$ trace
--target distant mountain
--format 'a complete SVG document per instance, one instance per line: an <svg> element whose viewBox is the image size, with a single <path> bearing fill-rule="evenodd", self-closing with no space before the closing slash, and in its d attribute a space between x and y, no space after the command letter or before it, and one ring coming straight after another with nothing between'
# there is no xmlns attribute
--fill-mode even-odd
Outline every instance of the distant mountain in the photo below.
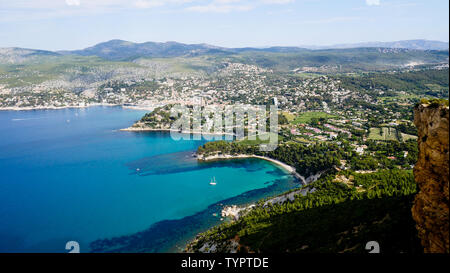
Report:
<svg viewBox="0 0 450 273"><path fill-rule="evenodd" d="M449 44L444 42L423 40L413 40L390 42L375 42L352 44L344 44L325 47L310 46L308 49L304 47L278 47L256 48L252 47L236 48L229 48L214 46L206 44L187 44L175 42L167 42L163 43L153 42L137 43L121 40L110 40L81 50L67 51L60 51L61 54L69 54L87 56L98 56L105 59L112 60L132 60L141 57L167 57L190 56L212 54L235 54L247 52L289 53L299 53L311 50L324 49L340 49L363 48L392 48L420 50L448 50Z"/></svg>
<svg viewBox="0 0 450 273"><path fill-rule="evenodd" d="M293 53L288 53L246 52L229 56L229 59L237 62L256 65L262 67L280 71L294 70L299 71L324 72L340 72L385 70L431 64L444 63L448 63L449 59L449 54L448 50L419 50L399 48L375 48L366 47L362 48L329 49L313 50L304 49Z"/></svg>
<svg viewBox="0 0 450 273"><path fill-rule="evenodd" d="M12 48L0 48L0 63L7 63L11 64L16 63L20 63L31 60L36 59L39 57L54 56L59 56L60 54L55 52L42 50L27 49L11 47Z"/></svg>
<svg viewBox="0 0 450 273"><path fill-rule="evenodd" d="M327 49L348 48L374 47L385 48L399 48L421 50L449 50L449 43L447 42L436 41L420 39L416 40L406 40L390 42L368 42L364 43L344 44L339 44L328 46L305 46L306 48L315 49Z"/></svg>
<svg viewBox="0 0 450 273"><path fill-rule="evenodd" d="M175 42L167 42L163 43L153 42L137 43L121 40L110 40L81 50L67 51L60 51L58 52L65 55L69 54L87 56L98 56L110 60L132 60L141 57L167 57L190 56L212 54L233 54L252 51L256 52L291 53L302 51L306 49L295 47L280 47L258 48L247 47L243 48L229 48L221 47L205 44L186 44Z"/></svg>
<svg viewBox="0 0 450 273"><path fill-rule="evenodd" d="M48 56L63 56L67 55L78 56L95 56L111 61L133 61L140 58L154 58L189 57L203 55L209 55L218 58L225 57L229 60L258 65L262 67L284 70L290 70L305 66L315 67L320 66L331 66L340 70L342 66L352 69L374 69L381 68L385 69L394 66L402 66L448 62L448 43L433 41L419 40L401 41L385 43L364 43L348 45L336 45L332 48L320 49L310 49L299 47L278 47L256 48L252 47L236 48L227 48L204 44L187 44L175 42L167 42L163 43L153 42L137 43L121 40L111 40L81 50L53 52L49 51L17 48L0 48L0 63L21 63L29 61L49 60ZM429 50L431 49L445 49L443 50ZM331 69L327 67L322 69Z"/></svg>
<svg viewBox="0 0 450 273"><path fill-rule="evenodd" d="M374 42L350 44L340 44L329 46L283 47L279 46L260 48L253 47L233 48L228 48L204 44L187 44L175 42L164 42L166 43L152 42L137 43L121 40L111 40L81 50L50 52L52 51L17 48L0 48L0 63L19 63L37 56L79 55L82 56L97 56L108 60L123 61L128 61L143 57L172 57L223 54L221 55L236 54L248 52L287 53L303 53L313 50L336 49L371 48L389 48L419 50L449 50L449 43L445 42L425 40L409 40L390 42Z"/></svg>
<svg viewBox="0 0 450 273"><path fill-rule="evenodd" d="M175 42L170 42L160 43L154 42L136 43L120 40L113 40L101 43L85 49L72 51L60 51L61 54L72 54L86 56L94 55L110 60L130 60L142 57L174 57L188 55L195 55L225 53L223 48L202 44L186 44Z"/></svg>

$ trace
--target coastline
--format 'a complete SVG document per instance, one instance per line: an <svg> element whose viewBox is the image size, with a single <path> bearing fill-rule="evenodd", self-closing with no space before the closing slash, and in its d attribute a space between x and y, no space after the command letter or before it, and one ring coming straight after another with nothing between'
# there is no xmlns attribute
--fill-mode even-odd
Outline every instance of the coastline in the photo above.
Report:
<svg viewBox="0 0 450 273"><path fill-rule="evenodd" d="M221 160L239 159L246 158L255 158L265 160L271 162L280 167L295 177L300 181L301 181L303 185L307 185L310 181L310 177L306 178L298 173L295 168L287 164L275 159L267 157L255 155L240 154L238 155L219 155L204 157L198 157L198 160L204 161Z"/></svg>
<svg viewBox="0 0 450 273"><path fill-rule="evenodd" d="M92 103L94 104L80 105L60 106L42 106L22 107L15 107L17 106L9 107L0 107L0 111L22 111L41 110L58 110L65 109L82 108L86 108L98 106L120 106L125 107L121 104L117 104L99 103Z"/></svg>
<svg viewBox="0 0 450 273"><path fill-rule="evenodd" d="M159 132L178 132L177 130L169 129L158 129L152 128L134 127L129 127L127 128L119 129L119 131L123 131L138 132L146 132L150 131Z"/></svg>
<svg viewBox="0 0 450 273"><path fill-rule="evenodd" d="M317 189L309 187L304 187L315 181L326 171L321 171L306 178L296 172L295 168L278 160L263 156L240 154L238 155L216 155L203 158L200 154L199 160L203 161L224 160L247 158L257 158L271 162L289 172L297 178L304 185L296 190L276 196L270 198L263 203L262 206L266 207L270 205L281 204L294 201L297 195L305 196L310 193L314 192ZM223 207L221 211L221 216L224 218L229 218L233 221L239 220L239 218L247 213L257 206L255 202L243 205L232 204ZM185 245L184 252L189 252L190 243L197 241L197 237L202 233L199 233L194 237ZM214 246L213 242L206 242L202 247L208 247L210 243ZM233 248L236 252L238 250Z"/></svg>
<svg viewBox="0 0 450 273"><path fill-rule="evenodd" d="M120 106L125 109L139 110L150 111L150 112L154 110L157 106L143 105L132 105L124 104L102 103L89 103L91 104L82 105L78 105L56 106L34 106L22 107L12 106L4 107L0 107L0 111L20 111L43 110L55 110L75 108L85 108L99 106Z"/></svg>

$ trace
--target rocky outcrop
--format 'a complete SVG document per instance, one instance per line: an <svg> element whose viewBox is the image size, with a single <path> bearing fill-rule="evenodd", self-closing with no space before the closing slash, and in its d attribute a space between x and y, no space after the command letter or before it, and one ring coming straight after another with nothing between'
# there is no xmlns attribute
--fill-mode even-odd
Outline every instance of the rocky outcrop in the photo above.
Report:
<svg viewBox="0 0 450 273"><path fill-rule="evenodd" d="M420 239L426 253L449 253L449 107L441 104L434 103L432 104L421 104L417 106L414 111L414 122L418 130L418 138L419 152L418 161L414 168L414 174L416 182L419 187L419 192L416 196L412 210L412 215L415 221Z"/></svg>

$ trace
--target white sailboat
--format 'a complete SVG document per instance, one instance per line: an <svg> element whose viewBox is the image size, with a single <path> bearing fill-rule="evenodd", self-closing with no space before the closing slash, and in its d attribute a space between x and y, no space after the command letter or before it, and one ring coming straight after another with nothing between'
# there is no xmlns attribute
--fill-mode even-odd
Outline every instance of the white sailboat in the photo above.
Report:
<svg viewBox="0 0 450 273"><path fill-rule="evenodd" d="M214 176L213 178L210 182L209 184L212 185L216 185L217 184Z"/></svg>

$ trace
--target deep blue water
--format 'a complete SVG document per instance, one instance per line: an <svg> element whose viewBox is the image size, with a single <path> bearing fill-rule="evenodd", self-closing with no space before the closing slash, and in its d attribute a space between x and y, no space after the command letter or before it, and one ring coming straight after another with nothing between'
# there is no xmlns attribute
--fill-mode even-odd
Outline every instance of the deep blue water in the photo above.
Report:
<svg viewBox="0 0 450 273"><path fill-rule="evenodd" d="M185 140L173 141L168 133L151 132L147 133L123 132L116 129L127 127L140 118L145 112L117 107L92 107L81 109L22 111L0 111L0 252L64 252L65 243L70 240L79 241L82 252L90 251L90 243L95 240L134 234L141 231L145 231L146 251L175 251L174 245L182 243L194 234L220 222L219 218L213 216L214 211L220 214L221 204L243 204L287 190L297 185L292 177L269 162L253 159L225 161L213 163L198 163L191 155L204 141ZM214 175L218 183L215 187L208 184ZM133 251L133 244L126 250Z"/></svg>

